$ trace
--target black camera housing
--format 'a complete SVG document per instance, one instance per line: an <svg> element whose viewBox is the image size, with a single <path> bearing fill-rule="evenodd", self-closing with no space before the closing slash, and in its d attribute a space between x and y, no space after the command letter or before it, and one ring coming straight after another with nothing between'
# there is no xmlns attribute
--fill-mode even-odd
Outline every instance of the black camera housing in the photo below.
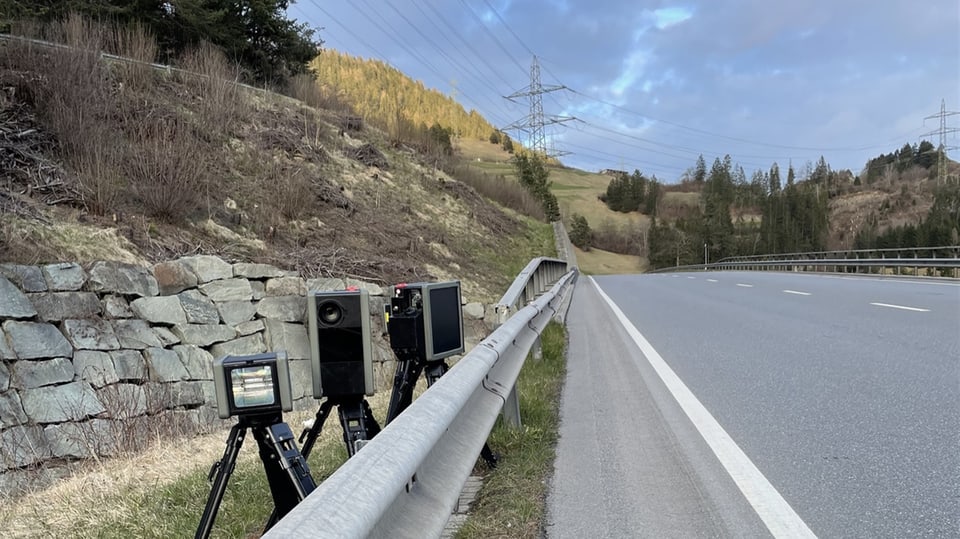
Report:
<svg viewBox="0 0 960 539"><path fill-rule="evenodd" d="M322 292L312 291L308 293L308 315L311 351L311 360L314 398L371 395L375 392L372 361L371 326L368 291L364 290Z"/></svg>
<svg viewBox="0 0 960 539"><path fill-rule="evenodd" d="M280 352L241 356L226 356L215 361L213 367L216 400L219 418L225 419L234 416L249 416L279 413L292 410L292 393L286 352Z"/></svg>
<svg viewBox="0 0 960 539"><path fill-rule="evenodd" d="M415 359L428 362L437 361L464 352L463 325L460 286L459 280L450 282L429 283L398 284L393 289L388 329L392 349L402 359Z"/></svg>

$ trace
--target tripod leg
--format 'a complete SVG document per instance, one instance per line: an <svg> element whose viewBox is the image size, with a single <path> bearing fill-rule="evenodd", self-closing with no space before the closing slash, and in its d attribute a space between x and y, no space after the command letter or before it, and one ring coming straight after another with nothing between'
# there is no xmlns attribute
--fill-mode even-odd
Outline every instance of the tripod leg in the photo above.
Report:
<svg viewBox="0 0 960 539"><path fill-rule="evenodd" d="M365 399L361 398L352 402L341 402L338 407L339 416L343 430L343 437L349 456L354 456L359 448L357 442L370 440L379 430L379 426L373 418Z"/></svg>
<svg viewBox="0 0 960 539"><path fill-rule="evenodd" d="M432 386L433 384L449 370L445 361L439 361L437 362L432 362L428 363L424 371L428 387Z"/></svg>
<svg viewBox="0 0 960 539"><path fill-rule="evenodd" d="M246 427L238 423L232 427L227 442L225 451L222 459L214 464L210 471L210 478L216 471L216 476L194 539L205 539L209 536L226 488L227 483L235 467L236 459L244 439Z"/></svg>
<svg viewBox="0 0 960 539"><path fill-rule="evenodd" d="M398 364L386 420L387 425L412 403L413 391L418 377L423 368L419 361L413 360L401 360Z"/></svg>
<svg viewBox="0 0 960 539"><path fill-rule="evenodd" d="M273 447L277 455L281 467L288 475L295 488L299 502L317 487L313 480L305 458L297 448L292 430L286 423L279 423L266 428L267 439Z"/></svg>
<svg viewBox="0 0 960 539"><path fill-rule="evenodd" d="M334 402L328 398L322 402L315 417L314 422L310 429L305 430L301 435L300 440L303 446L300 452L304 460L304 466L306 466L306 461L334 405ZM279 520L280 516L276 507L275 507L268 519L265 529L265 531L269 529Z"/></svg>
<svg viewBox="0 0 960 539"><path fill-rule="evenodd" d="M310 429L304 432L300 439L303 446L301 453L305 459L309 456L316 441L322 430L323 426L331 411L334 405L333 401L328 398L321 404L315 417L314 423Z"/></svg>
<svg viewBox="0 0 960 539"><path fill-rule="evenodd" d="M381 428L379 424L376 420L372 412L372 410L365 398L362 402L364 416L367 427L367 432L370 440L380 432Z"/></svg>
<svg viewBox="0 0 960 539"><path fill-rule="evenodd" d="M302 462L302 457L293 442L293 433L281 418L277 417L275 422L253 426L254 435L258 443L260 457L264 467L274 504L274 510L269 517L264 531L268 530L277 521L293 509L306 494L300 491L308 489L312 491L315 487L308 471L305 480L299 476L295 479L290 470L294 465L291 460L298 459ZM305 461L302 468L306 469Z"/></svg>
<svg viewBox="0 0 960 539"><path fill-rule="evenodd" d="M480 456L491 469L496 467L498 463L498 456L493 452L489 446L489 444L485 442L485 443L481 450Z"/></svg>

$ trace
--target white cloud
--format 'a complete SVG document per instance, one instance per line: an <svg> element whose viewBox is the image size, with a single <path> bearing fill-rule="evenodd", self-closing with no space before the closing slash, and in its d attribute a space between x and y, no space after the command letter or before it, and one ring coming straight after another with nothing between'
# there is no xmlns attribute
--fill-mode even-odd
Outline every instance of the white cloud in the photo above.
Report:
<svg viewBox="0 0 960 539"><path fill-rule="evenodd" d="M690 9L683 7L676 6L672 7L656 9L652 13L654 20L654 24L658 29L663 30L680 23L692 17L693 13Z"/></svg>
<svg viewBox="0 0 960 539"><path fill-rule="evenodd" d="M644 74L644 68L650 59L650 55L649 51L641 50L635 50L623 62L623 68L619 76L610 84L609 91L617 96L621 96L628 90L633 87L634 83Z"/></svg>

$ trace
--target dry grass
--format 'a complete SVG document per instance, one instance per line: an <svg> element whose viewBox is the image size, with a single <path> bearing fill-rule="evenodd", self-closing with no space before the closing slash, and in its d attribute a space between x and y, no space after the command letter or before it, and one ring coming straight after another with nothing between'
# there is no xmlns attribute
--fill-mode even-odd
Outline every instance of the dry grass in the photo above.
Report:
<svg viewBox="0 0 960 539"><path fill-rule="evenodd" d="M114 229L79 224L61 223L45 223L33 220L25 220L10 216L0 216L0 260L13 263L34 264L66 260L84 263L100 260L112 260L135 264L146 264L145 260L137 254L136 247Z"/></svg>
<svg viewBox="0 0 960 539"><path fill-rule="evenodd" d="M237 85L240 75L240 69L238 65L230 63L222 51L204 41L198 46L186 51L179 61L179 65L189 73L178 73L181 80L190 88L197 101L198 118L201 125L222 135L230 134L234 127L248 117L249 108L244 101L241 88Z"/></svg>
<svg viewBox="0 0 960 539"><path fill-rule="evenodd" d="M469 166L457 165L447 170L448 174L472 187L480 194L506 207L535 219L541 220L545 219L542 205L529 191L525 189L515 180L500 176L493 176Z"/></svg>
<svg viewBox="0 0 960 539"><path fill-rule="evenodd" d="M86 463L73 475L48 488L14 498L0 499L0 521L4 522L4 537L116 537L132 530L137 537L178 537L192 535L200 519L209 491L209 484L197 492L196 479L207 475L211 465L222 457L229 429L225 428L212 433L185 439L155 437L147 450L135 454ZM312 475L317 482L333 473L346 457L341 431L334 413L326 423L309 460ZM226 508L241 502L232 500L230 492L249 488L245 475L259 477L264 475L257 456L257 446L252 436L248 436L240 453L237 472L228 484L223 510L218 517L214 528L224 527L231 517ZM310 401L308 410L286 413L284 419L299 436L304 421L315 416L314 401ZM194 492L182 499L157 500L174 484L189 478ZM382 392L368 398L377 418L385 417L390 392ZM271 501L264 477L262 496L242 502L256 506L269 513ZM255 521L247 532L256 532L264 521ZM422 379L417 389L418 394L425 389Z"/></svg>
<svg viewBox="0 0 960 539"><path fill-rule="evenodd" d="M579 268L583 273L598 275L613 275L642 273L648 266L646 259L636 256L618 254L594 248L586 252L574 247Z"/></svg>
<svg viewBox="0 0 960 539"><path fill-rule="evenodd" d="M491 144L487 141L482 141L470 139L460 139L457 144L457 149L460 154L466 161L477 162L509 163L513 156L513 154L504 151L499 144Z"/></svg>
<svg viewBox="0 0 960 539"><path fill-rule="evenodd" d="M335 112L341 114L352 114L352 109L344 100L342 96L328 87L323 87L310 74L301 74L295 76L288 81L285 93L311 107Z"/></svg>

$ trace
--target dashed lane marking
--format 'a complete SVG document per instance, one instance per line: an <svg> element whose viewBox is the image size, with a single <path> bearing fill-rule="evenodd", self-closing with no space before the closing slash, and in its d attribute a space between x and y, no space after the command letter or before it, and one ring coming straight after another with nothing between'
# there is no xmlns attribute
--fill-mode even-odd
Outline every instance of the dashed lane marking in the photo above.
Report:
<svg viewBox="0 0 960 539"><path fill-rule="evenodd" d="M871 305L882 307L897 309L916 312L930 312L930 310L928 309L912 307L899 305L882 303L876 302L872 302Z"/></svg>
<svg viewBox="0 0 960 539"><path fill-rule="evenodd" d="M782 292L789 294L805 296L809 296L813 294L806 292L786 289Z"/></svg>

